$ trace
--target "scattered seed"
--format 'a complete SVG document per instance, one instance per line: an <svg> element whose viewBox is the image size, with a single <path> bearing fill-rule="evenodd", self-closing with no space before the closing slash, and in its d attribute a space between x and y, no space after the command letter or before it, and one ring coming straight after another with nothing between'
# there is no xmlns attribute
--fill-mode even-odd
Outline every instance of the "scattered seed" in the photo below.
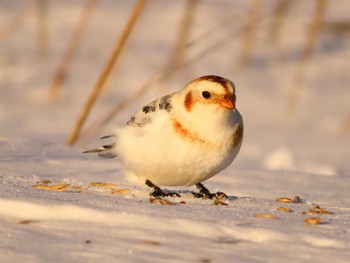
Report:
<svg viewBox="0 0 350 263"><path fill-rule="evenodd" d="M162 244L161 243L157 241L149 240L141 240L140 243L148 245L154 245L158 246Z"/></svg>
<svg viewBox="0 0 350 263"><path fill-rule="evenodd" d="M81 191L86 190L88 189L80 186L71 186L72 189Z"/></svg>
<svg viewBox="0 0 350 263"><path fill-rule="evenodd" d="M114 189L118 188L118 186L113 184L98 182L93 182L89 184L92 187L101 187L105 188Z"/></svg>
<svg viewBox="0 0 350 263"><path fill-rule="evenodd" d="M111 192L113 194L126 194L130 193L130 190L126 189L112 189Z"/></svg>
<svg viewBox="0 0 350 263"><path fill-rule="evenodd" d="M327 209L321 208L321 207L317 205L318 206L313 207L315 208L311 208L307 211L304 211L303 214L332 214L334 213L326 210Z"/></svg>
<svg viewBox="0 0 350 263"><path fill-rule="evenodd" d="M275 210L282 212L293 212L293 210L289 208L283 207L279 207Z"/></svg>
<svg viewBox="0 0 350 263"><path fill-rule="evenodd" d="M303 202L301 198L299 196L295 196L292 201L292 203L302 203Z"/></svg>
<svg viewBox="0 0 350 263"><path fill-rule="evenodd" d="M42 180L42 182L41 180L39 184L43 184L48 185L46 184L50 184L53 182L50 180Z"/></svg>
<svg viewBox="0 0 350 263"><path fill-rule="evenodd" d="M276 217L274 215L270 214L255 214L254 216L258 218L274 219L276 219Z"/></svg>
<svg viewBox="0 0 350 263"><path fill-rule="evenodd" d="M54 189L57 189L58 190L67 188L69 185L70 184L58 184L56 185L51 185L50 187Z"/></svg>
<svg viewBox="0 0 350 263"><path fill-rule="evenodd" d="M321 223L321 219L316 217L311 217L313 218L308 218L304 220L305 223L314 225L319 224Z"/></svg>
<svg viewBox="0 0 350 263"><path fill-rule="evenodd" d="M218 201L219 199L220 201L228 198L226 194L224 193L220 193L217 197Z"/></svg>
<svg viewBox="0 0 350 263"><path fill-rule="evenodd" d="M186 204L186 201L181 201L180 204Z"/></svg>
<svg viewBox="0 0 350 263"><path fill-rule="evenodd" d="M215 199L213 204L218 206L222 206L220 205L224 206L228 206L228 204L218 199Z"/></svg>
<svg viewBox="0 0 350 263"><path fill-rule="evenodd" d="M91 242L91 240L86 240L85 242L86 244L90 244Z"/></svg>
<svg viewBox="0 0 350 263"><path fill-rule="evenodd" d="M159 199L160 204L165 205L173 205L173 203L166 199L162 198Z"/></svg>
<svg viewBox="0 0 350 263"><path fill-rule="evenodd" d="M159 197L156 198L152 197L148 199L150 200L149 201L152 203L156 204L169 205L173 205L173 203L166 199Z"/></svg>
<svg viewBox="0 0 350 263"><path fill-rule="evenodd" d="M292 202L292 199L291 198L283 197L279 197L281 198L277 198L276 201L277 202L288 203Z"/></svg>
<svg viewBox="0 0 350 263"><path fill-rule="evenodd" d="M16 223L21 224L28 224L33 223L36 221L32 220L21 220Z"/></svg>
<svg viewBox="0 0 350 263"><path fill-rule="evenodd" d="M49 185L38 184L38 185L31 186L34 188L46 190L57 191L63 192L67 190L67 186L68 188L69 184L61 184L49 186Z"/></svg>

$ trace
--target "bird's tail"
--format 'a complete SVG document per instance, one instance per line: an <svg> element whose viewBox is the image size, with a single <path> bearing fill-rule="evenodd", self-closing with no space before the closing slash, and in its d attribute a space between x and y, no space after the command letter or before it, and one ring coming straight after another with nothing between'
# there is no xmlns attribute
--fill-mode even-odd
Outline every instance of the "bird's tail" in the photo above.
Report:
<svg viewBox="0 0 350 263"><path fill-rule="evenodd" d="M93 149L82 152L85 153L98 153L98 156L105 158L113 158L117 157L116 152L115 154L114 149L116 144L114 143L112 144L104 145L100 147ZM115 136L105 136L100 139L103 139L113 137Z"/></svg>

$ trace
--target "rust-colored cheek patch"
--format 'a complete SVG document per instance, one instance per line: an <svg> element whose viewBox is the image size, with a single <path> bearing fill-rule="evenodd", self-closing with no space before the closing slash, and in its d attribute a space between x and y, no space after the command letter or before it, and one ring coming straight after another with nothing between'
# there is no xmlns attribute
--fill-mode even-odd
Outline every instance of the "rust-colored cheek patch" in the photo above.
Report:
<svg viewBox="0 0 350 263"><path fill-rule="evenodd" d="M189 112L190 112L193 106L194 102L192 97L192 93L190 92L189 91L185 97L184 105L186 110Z"/></svg>
<svg viewBox="0 0 350 263"><path fill-rule="evenodd" d="M239 125L233 134L232 139L232 148L236 147L242 140L243 134L243 126L241 125Z"/></svg>
<svg viewBox="0 0 350 263"><path fill-rule="evenodd" d="M181 124L181 123L174 119L173 122L173 126L175 131L178 135L184 139L188 140L193 142L206 143L205 141L198 136L198 134L194 133L192 133L188 130L184 128Z"/></svg>

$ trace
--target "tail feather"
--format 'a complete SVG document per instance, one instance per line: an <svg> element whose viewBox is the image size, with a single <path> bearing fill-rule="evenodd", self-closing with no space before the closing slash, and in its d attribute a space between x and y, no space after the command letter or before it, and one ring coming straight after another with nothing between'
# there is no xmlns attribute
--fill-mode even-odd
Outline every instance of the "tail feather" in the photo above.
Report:
<svg viewBox="0 0 350 263"><path fill-rule="evenodd" d="M113 150L116 144L114 143L112 144L106 145L93 149L82 152L85 153L98 153L98 156L105 158L113 158L117 157Z"/></svg>

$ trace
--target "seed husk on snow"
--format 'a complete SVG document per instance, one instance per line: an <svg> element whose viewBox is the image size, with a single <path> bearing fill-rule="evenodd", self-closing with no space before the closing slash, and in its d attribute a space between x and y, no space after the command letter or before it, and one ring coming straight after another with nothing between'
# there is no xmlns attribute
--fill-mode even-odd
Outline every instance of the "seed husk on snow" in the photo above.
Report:
<svg viewBox="0 0 350 263"><path fill-rule="evenodd" d="M292 201L292 203L302 203L303 201L299 196L295 196Z"/></svg>
<svg viewBox="0 0 350 263"><path fill-rule="evenodd" d="M276 202L289 203L293 202L292 201L292 199L287 197L280 197L276 199Z"/></svg>
<svg viewBox="0 0 350 263"><path fill-rule="evenodd" d="M130 193L130 190L126 189L112 189L111 192L113 194L126 194Z"/></svg>
<svg viewBox="0 0 350 263"><path fill-rule="evenodd" d="M316 205L314 208L310 208L308 211L304 211L303 214L332 214L334 213L326 210L326 209L319 207L321 206Z"/></svg>
<svg viewBox="0 0 350 263"><path fill-rule="evenodd" d="M224 202L219 199L215 199L213 204L217 206L228 206L228 204Z"/></svg>
<svg viewBox="0 0 350 263"><path fill-rule="evenodd" d="M23 220L21 220L16 223L19 224L24 224L22 225L33 223L37 221L25 219Z"/></svg>
<svg viewBox="0 0 350 263"><path fill-rule="evenodd" d="M43 184L48 185L46 184L50 184L53 182L50 180L45 179L41 181L40 180L39 184Z"/></svg>
<svg viewBox="0 0 350 263"><path fill-rule="evenodd" d="M42 184L38 184L38 185L31 186L34 188L46 190L57 191L61 192L66 191L67 191L67 186L68 188L69 184L61 184L53 185L49 186L51 185Z"/></svg>
<svg viewBox="0 0 350 263"><path fill-rule="evenodd" d="M149 197L149 201L154 204L170 205L172 205L174 204L170 201L164 198L159 197L153 198L155 197L151 197L150 199Z"/></svg>
<svg viewBox="0 0 350 263"><path fill-rule="evenodd" d="M162 244L161 243L157 241L151 240L141 240L140 243L148 245L154 245L158 246Z"/></svg>
<svg viewBox="0 0 350 263"><path fill-rule="evenodd" d="M271 214L255 214L254 216L258 218L273 219L277 219L277 217Z"/></svg>
<svg viewBox="0 0 350 263"><path fill-rule="evenodd" d="M314 225L319 224L322 222L320 218L314 217L310 217L312 218L308 218L304 220L305 223Z"/></svg>
<svg viewBox="0 0 350 263"><path fill-rule="evenodd" d="M276 210L280 212L293 212L293 210L289 208L283 207L278 207Z"/></svg>
<svg viewBox="0 0 350 263"><path fill-rule="evenodd" d="M89 186L94 187L99 187L111 189L117 189L118 187L117 185L108 183L97 182L93 182L89 184Z"/></svg>

